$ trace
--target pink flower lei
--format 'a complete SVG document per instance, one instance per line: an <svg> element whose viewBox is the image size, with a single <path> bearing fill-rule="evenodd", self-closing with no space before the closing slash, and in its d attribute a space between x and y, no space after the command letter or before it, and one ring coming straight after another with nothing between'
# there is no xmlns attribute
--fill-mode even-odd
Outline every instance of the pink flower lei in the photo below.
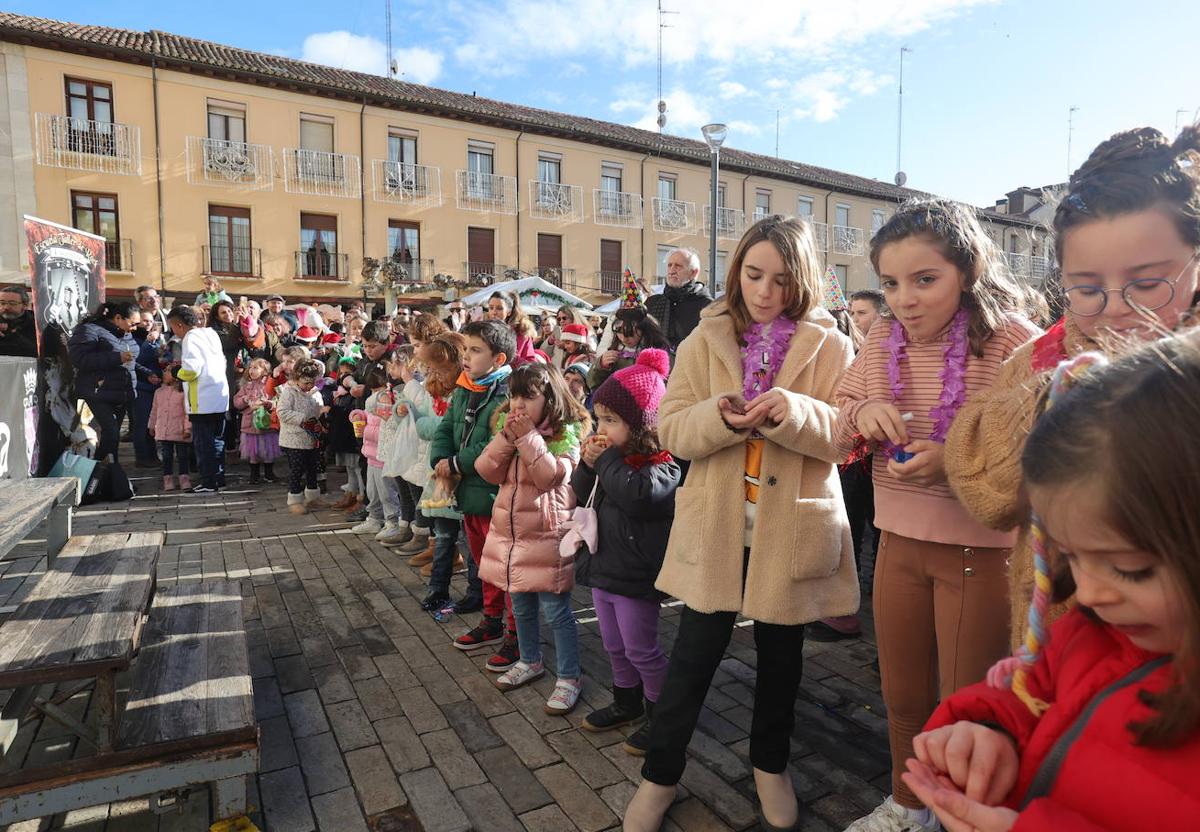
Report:
<svg viewBox="0 0 1200 832"><path fill-rule="evenodd" d="M969 317L967 310L960 308L952 319L943 356L943 367L939 375L942 385L938 405L929 412L934 424L929 439L943 444L955 417L966 400L966 371L969 347L968 329ZM900 321L893 321L888 338L883 342L888 351L888 377L892 403L896 403L900 400L904 385L901 379L900 363L905 359L908 340L907 333ZM884 443L883 450L887 456L893 457L899 449L891 443Z"/></svg>
<svg viewBox="0 0 1200 832"><path fill-rule="evenodd" d="M743 397L747 403L771 388L787 353L790 342L797 328L797 322L783 317L778 317L769 324L753 323L744 335L745 345L742 350L744 379L743 386Z"/></svg>

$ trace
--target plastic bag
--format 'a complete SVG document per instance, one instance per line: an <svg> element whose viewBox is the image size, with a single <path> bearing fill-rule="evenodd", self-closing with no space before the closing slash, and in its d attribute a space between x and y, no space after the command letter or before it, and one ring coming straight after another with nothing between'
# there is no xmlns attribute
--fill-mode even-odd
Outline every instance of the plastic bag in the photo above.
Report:
<svg viewBox="0 0 1200 832"><path fill-rule="evenodd" d="M427 499L421 500L419 505L420 509L456 509L455 491L461 478L457 475L453 475L448 478L435 477L432 495Z"/></svg>
<svg viewBox="0 0 1200 832"><path fill-rule="evenodd" d="M271 412L265 406L261 405L255 409L253 416L253 427L258 430L267 430L271 429Z"/></svg>

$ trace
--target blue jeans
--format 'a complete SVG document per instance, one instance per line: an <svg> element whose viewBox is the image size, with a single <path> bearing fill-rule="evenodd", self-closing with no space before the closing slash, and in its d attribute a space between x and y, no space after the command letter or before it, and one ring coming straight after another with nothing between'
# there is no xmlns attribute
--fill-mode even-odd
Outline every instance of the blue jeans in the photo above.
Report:
<svg viewBox="0 0 1200 832"><path fill-rule="evenodd" d="M226 413L214 414L193 414L189 416L192 428L192 439L197 461L197 468L203 486L211 488L225 487L224 452L224 434Z"/></svg>
<svg viewBox="0 0 1200 832"><path fill-rule="evenodd" d="M432 520L435 539L435 546L429 585L430 593L446 593L449 587L457 542L462 532L462 524L460 520L433 516Z"/></svg>
<svg viewBox="0 0 1200 832"><path fill-rule="evenodd" d="M559 594L547 592L511 592L510 596L516 625L521 661L527 664L534 664L542 661L539 621L539 609L545 613L546 621L553 633L557 663L556 675L561 679L579 679L580 672L577 625L570 607L571 593L567 592Z"/></svg>
<svg viewBox="0 0 1200 832"><path fill-rule="evenodd" d="M132 406L132 439L135 451L136 461L147 461L155 459L155 442L148 432L149 419L155 391L151 390L138 390Z"/></svg>

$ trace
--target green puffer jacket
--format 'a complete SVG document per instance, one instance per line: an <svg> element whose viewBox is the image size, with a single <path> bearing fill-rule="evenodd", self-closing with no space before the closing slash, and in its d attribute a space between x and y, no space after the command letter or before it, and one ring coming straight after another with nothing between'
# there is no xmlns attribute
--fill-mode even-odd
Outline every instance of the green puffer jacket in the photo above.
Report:
<svg viewBox="0 0 1200 832"><path fill-rule="evenodd" d="M475 471L475 462L492 438L491 423L494 412L508 397L508 387L506 378L491 384L486 391L479 393L472 392L463 387L456 388L445 416L438 425L431 444L430 465L435 468L442 459L449 459L453 470L462 476L455 493L458 510L465 515L490 517L498 487L487 482Z"/></svg>

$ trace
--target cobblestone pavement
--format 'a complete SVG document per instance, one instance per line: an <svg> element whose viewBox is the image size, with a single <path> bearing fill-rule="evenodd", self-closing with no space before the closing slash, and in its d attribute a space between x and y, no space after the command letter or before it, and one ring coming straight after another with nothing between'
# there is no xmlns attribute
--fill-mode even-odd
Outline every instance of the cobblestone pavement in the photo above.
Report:
<svg viewBox="0 0 1200 832"><path fill-rule="evenodd" d="M639 781L640 760L622 751L623 732L589 733L578 729L585 713L609 702L610 671L586 588L574 591L585 689L578 709L567 717L547 716L541 708L554 683L550 674L531 687L502 695L482 667L490 651L467 654L451 647L451 639L477 620L474 615L439 623L418 607L425 588L417 570L371 539L353 535L332 510L298 517L286 513L284 487L232 485L218 496L162 494L153 476L136 481L141 494L129 503L86 507L77 511L75 532L164 530L167 539L159 564L159 586L217 577L241 580L261 749L260 771L249 786L253 822L267 832L378 831L587 832L619 828L621 812ZM873 642L869 637L835 644L808 643L804 650L804 681L797 701L791 772L803 811L803 830L836 831L880 802L888 790L886 727ZM668 830L694 832L754 829L756 804L747 753L756 657L750 628L739 625L708 695ZM208 793L193 792L178 814L154 815L145 798L13 825L13 832L49 829L198 832L210 824ZM69 758L76 748L56 724L34 722L22 729L13 754L32 763ZM45 566L25 545L0 562L0 605L14 603ZM661 642L672 645L679 619L677 601L662 607ZM83 693L68 704L76 715L86 715L88 697ZM451 594L461 595L466 576L456 575Z"/></svg>

